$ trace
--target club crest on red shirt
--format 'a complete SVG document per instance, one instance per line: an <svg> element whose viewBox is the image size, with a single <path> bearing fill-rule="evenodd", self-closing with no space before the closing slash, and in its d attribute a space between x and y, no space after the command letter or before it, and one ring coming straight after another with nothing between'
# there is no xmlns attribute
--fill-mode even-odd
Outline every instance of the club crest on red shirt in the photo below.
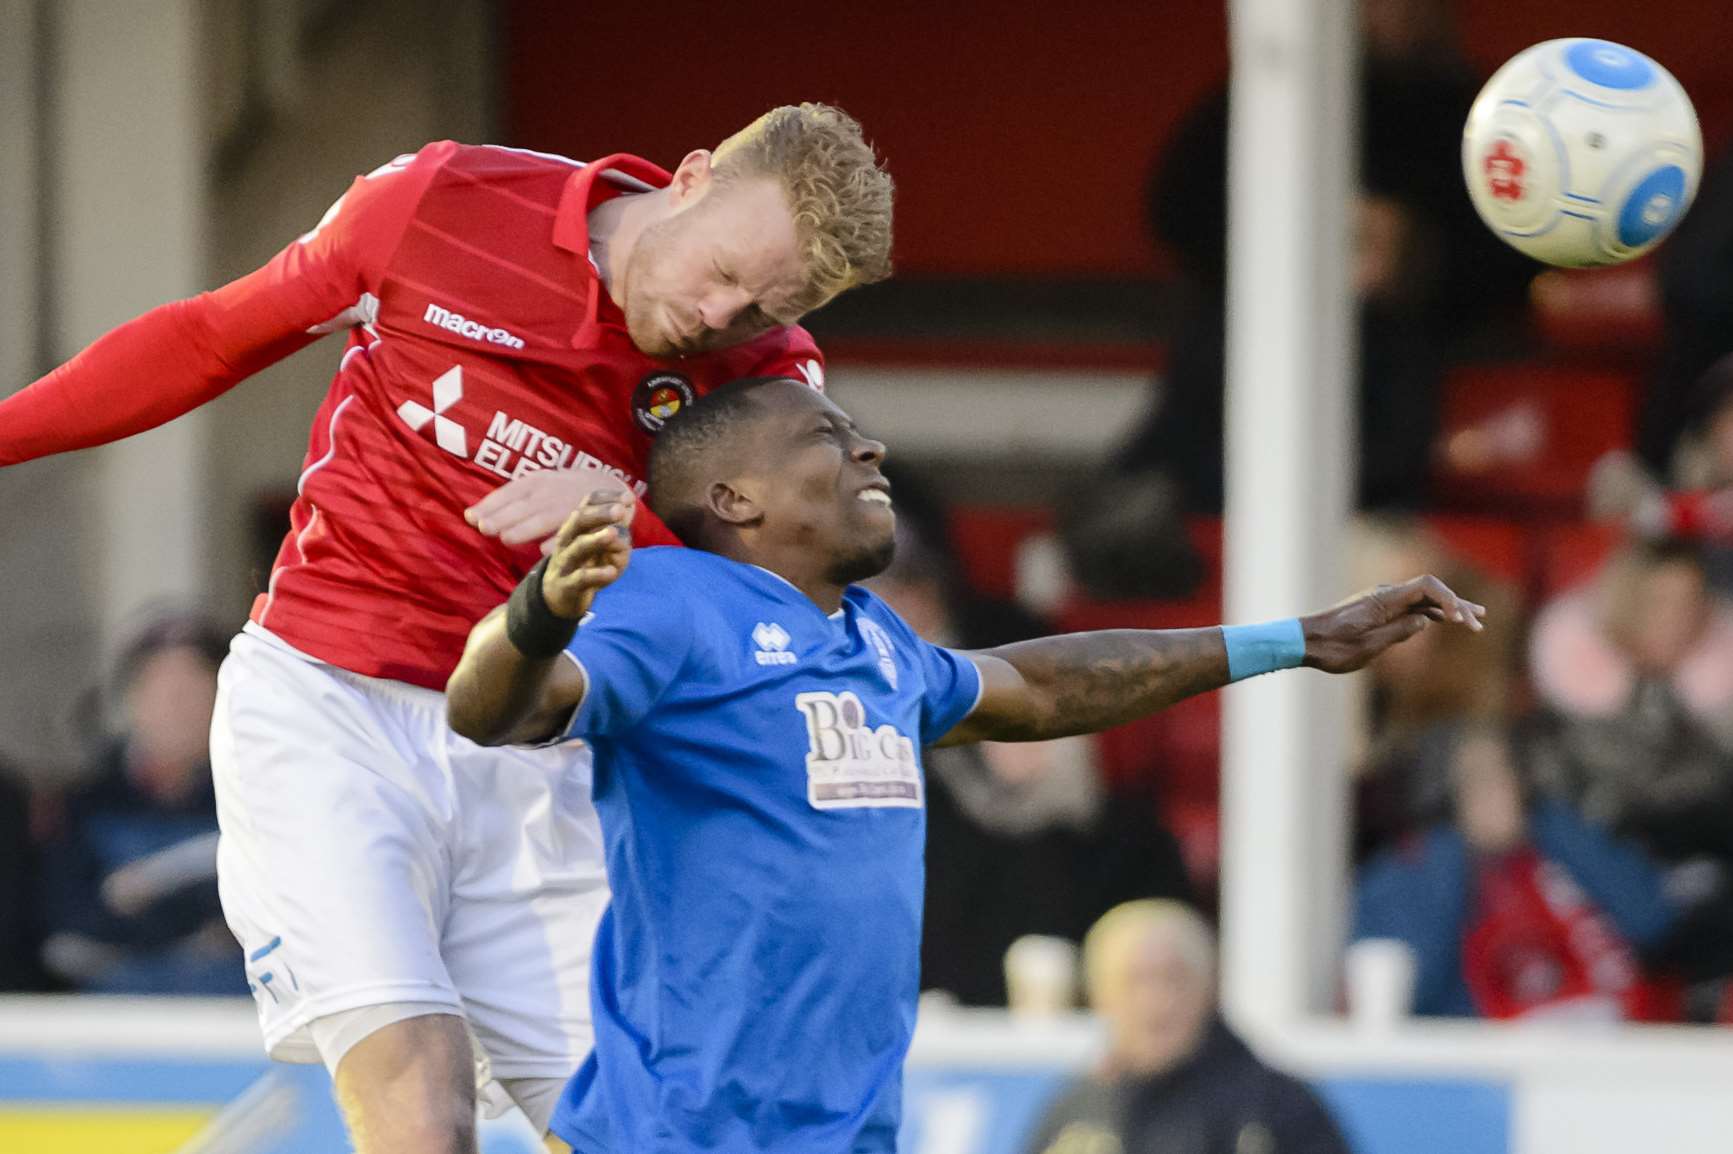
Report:
<svg viewBox="0 0 1733 1154"><path fill-rule="evenodd" d="M643 430L653 436L661 430L666 421L693 402L695 395L689 380L675 373L659 372L649 375L637 385L633 393L632 406L634 418Z"/></svg>

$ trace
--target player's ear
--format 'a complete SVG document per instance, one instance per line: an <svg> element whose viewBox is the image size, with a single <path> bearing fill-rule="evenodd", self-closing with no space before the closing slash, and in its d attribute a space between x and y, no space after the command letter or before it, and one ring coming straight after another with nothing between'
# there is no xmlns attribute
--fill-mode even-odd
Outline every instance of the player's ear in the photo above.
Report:
<svg viewBox="0 0 1733 1154"><path fill-rule="evenodd" d="M698 149L687 154L673 172L668 189L673 207L677 210L686 207L702 198L715 178L710 150Z"/></svg>
<svg viewBox="0 0 1733 1154"><path fill-rule="evenodd" d="M719 520L728 525L745 526L757 523L763 516L762 507L747 494L725 482L715 482L707 494L709 511Z"/></svg>

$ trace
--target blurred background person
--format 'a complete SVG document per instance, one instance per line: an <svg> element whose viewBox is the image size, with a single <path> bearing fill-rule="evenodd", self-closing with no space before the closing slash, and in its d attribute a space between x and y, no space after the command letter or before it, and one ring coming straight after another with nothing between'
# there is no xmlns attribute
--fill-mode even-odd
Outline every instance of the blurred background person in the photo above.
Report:
<svg viewBox="0 0 1733 1154"><path fill-rule="evenodd" d="M1635 449L1642 463L1657 476L1665 476L1674 465L1678 447L1700 410L1696 394L1703 375L1733 351L1733 149L1726 149L1706 167L1696 201L1674 237L1659 250L1656 259L1665 337L1658 363L1650 374L1642 398Z"/></svg>
<svg viewBox="0 0 1733 1154"><path fill-rule="evenodd" d="M1352 758L1355 799L1355 860L1359 860L1430 823L1443 811L1449 787L1442 774L1431 778L1415 772L1409 752L1419 737L1441 725L1472 720L1493 721L1511 716L1519 682L1520 597L1507 583L1496 580L1452 552L1434 531L1412 516L1390 515L1359 517L1352 530L1352 584L1360 589L1397 581L1408 565L1433 573L1489 609L1485 631L1465 644L1445 631L1429 630L1412 639L1403 654L1385 653L1354 679L1356 720Z"/></svg>
<svg viewBox="0 0 1733 1154"><path fill-rule="evenodd" d="M1606 563L1595 581L1560 595L1538 613L1530 644L1531 671L1539 702L1558 716L1561 759L1543 784L1593 820L1641 841L1660 857L1674 863L1702 857L1725 863L1733 854L1733 606L1712 593L1698 550L1688 542L1631 542Z"/></svg>
<svg viewBox="0 0 1733 1154"><path fill-rule="evenodd" d="M1177 841L1162 824L1152 795L1111 791L1100 770L1090 737L1032 743L986 743L926 750L928 837L922 972L922 989L944 992L965 1005L1004 1006L1008 997L1002 958L1014 941L1029 934L1078 941L1104 911L1136 897L1189 897L1189 885ZM1046 635L1052 627L1016 605L970 594L944 552L932 545L943 519L905 478L898 482L899 523L896 559L886 572L865 583L902 615L925 640L965 649L985 648Z"/></svg>
<svg viewBox="0 0 1733 1154"><path fill-rule="evenodd" d="M1090 1004L1107 1027L1108 1054L1098 1071L1071 1084L1037 1124L1026 1154L1235 1154L1345 1154L1350 1148L1329 1111L1305 1084L1263 1063L1216 1013L1216 948L1209 926L1195 910L1177 901L1140 900L1115 907L1090 929L1084 944L1084 972Z"/></svg>
<svg viewBox="0 0 1733 1154"><path fill-rule="evenodd" d="M67 797L60 829L45 847L41 901L48 935L42 951L45 966L59 979L81 990L110 993L246 994L241 951L223 921L217 891L216 862L217 827L208 753L217 669L227 648L226 631L199 617L176 615L162 618L140 631L122 651L110 685L96 694L93 712L103 719L85 779Z"/></svg>
<svg viewBox="0 0 1733 1154"><path fill-rule="evenodd" d="M37 881L40 866L33 826L33 806L29 792L12 767L0 761L0 993L41 989L44 978L40 965L41 931Z"/></svg>
<svg viewBox="0 0 1733 1154"><path fill-rule="evenodd" d="M1462 193L1460 146L1463 123L1484 78L1467 59L1461 46L1457 0L1366 0L1358 6L1360 31L1359 168L1364 199L1401 205L1426 260L1427 278L1417 301L1441 336L1454 343L1482 326L1506 323L1523 312L1520 306L1535 266L1489 234ZM1225 83L1195 105L1165 146L1147 187L1149 221L1156 238L1176 257L1186 281L1206 298L1219 295L1225 285L1226 247L1228 91ZM1362 248L1378 248L1377 238L1361 235Z"/></svg>
<svg viewBox="0 0 1733 1154"><path fill-rule="evenodd" d="M1364 509L1416 509L1429 497L1433 443L1440 429L1441 329L1427 308L1438 292L1434 245L1415 206L1397 197L1364 190L1356 202L1351 280L1360 311L1357 504ZM1189 510L1219 514L1223 497L1225 329L1220 282L1184 286L1185 301L1176 320L1166 368L1147 416L1116 455L1115 468L1124 473L1155 473L1176 483ZM1188 175L1195 171L1190 160L1169 160Z"/></svg>
<svg viewBox="0 0 1733 1154"><path fill-rule="evenodd" d="M1677 537L1698 541L1709 582L1722 596L1733 596L1733 353L1720 358L1697 380L1683 404L1683 422L1665 470L1652 470L1637 451L1617 450L1601 457L1590 476L1587 500L1590 514L1597 519L1625 522L1635 534L1648 538Z"/></svg>
<svg viewBox="0 0 1733 1154"><path fill-rule="evenodd" d="M1664 889L1662 872L1635 843L1615 838L1559 801L1534 797L1523 777L1517 744L1502 726L1477 723L1436 729L1419 742L1417 774L1448 783L1448 810L1421 834L1376 856L1360 869L1354 896L1353 939L1394 939L1407 943L1417 960L1413 1013L1504 1018L1548 1016L1601 1020L1664 1020L1678 1015L1676 990L1645 975L1639 952L1662 945L1677 921Z"/></svg>
<svg viewBox="0 0 1733 1154"><path fill-rule="evenodd" d="M1432 446L1440 430L1442 372L1448 359L1485 340L1484 332L1520 326L1524 294L1535 268L1485 230L1462 191L1459 154L1462 125L1481 81L1460 50L1454 0L1372 0L1359 6L1361 39L1359 191L1355 209L1350 278L1359 309L1357 502L1362 509L1419 509L1430 497ZM1196 105L1163 148L1148 186L1148 221L1155 238L1177 261L1174 315L1165 371L1147 417L1119 452L1115 466L1122 472L1153 472L1177 483L1189 509L1218 513L1222 507L1223 391L1225 328L1228 91L1223 85Z"/></svg>

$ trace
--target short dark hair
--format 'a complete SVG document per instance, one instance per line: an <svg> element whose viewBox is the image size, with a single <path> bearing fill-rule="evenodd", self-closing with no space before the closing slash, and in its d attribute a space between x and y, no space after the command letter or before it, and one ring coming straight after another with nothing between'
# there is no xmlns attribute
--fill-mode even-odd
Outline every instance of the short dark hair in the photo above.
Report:
<svg viewBox="0 0 1733 1154"><path fill-rule="evenodd" d="M712 453L726 442L743 420L757 412L753 394L762 386L792 380L783 376L757 376L733 381L700 398L669 419L656 437L649 459L649 506L674 533L690 543L703 523L703 488L710 479L705 466Z"/></svg>
<svg viewBox="0 0 1733 1154"><path fill-rule="evenodd" d="M115 660L113 679L117 692L127 691L150 660L164 652L180 649L191 650L215 671L227 655L233 631L225 628L208 616L189 610L163 609L144 621L128 639Z"/></svg>

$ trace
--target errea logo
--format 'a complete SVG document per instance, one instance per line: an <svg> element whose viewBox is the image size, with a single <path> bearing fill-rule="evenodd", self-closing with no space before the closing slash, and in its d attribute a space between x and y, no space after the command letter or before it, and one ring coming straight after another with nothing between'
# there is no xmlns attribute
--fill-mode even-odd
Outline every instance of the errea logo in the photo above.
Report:
<svg viewBox="0 0 1733 1154"><path fill-rule="evenodd" d="M751 638L756 647L755 660L761 666L794 665L798 660L797 654L787 651L792 639L785 629L778 624L759 622L752 631Z"/></svg>
<svg viewBox="0 0 1733 1154"><path fill-rule="evenodd" d="M472 340L496 344L520 350L526 346L524 340L503 328L486 326L454 313L437 304L430 302L424 314L423 321Z"/></svg>

